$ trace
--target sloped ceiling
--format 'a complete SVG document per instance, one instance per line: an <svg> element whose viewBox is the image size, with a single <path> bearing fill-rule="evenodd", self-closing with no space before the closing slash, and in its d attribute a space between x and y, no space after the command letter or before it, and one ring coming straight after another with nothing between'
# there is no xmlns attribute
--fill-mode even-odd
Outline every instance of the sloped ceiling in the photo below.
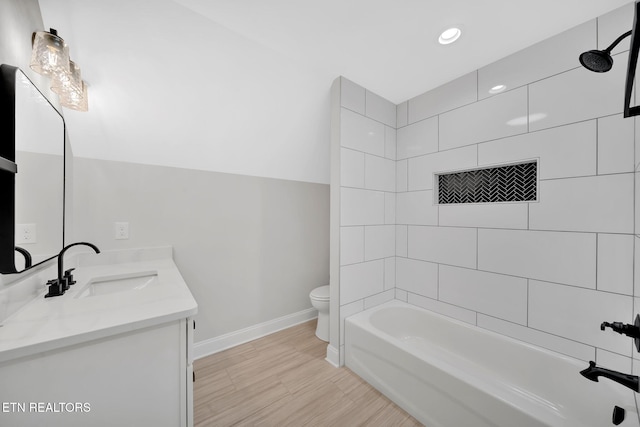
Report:
<svg viewBox="0 0 640 427"><path fill-rule="evenodd" d="M70 46L72 58L81 65L84 79L90 84L90 112L64 111L75 156L180 167L324 183L329 183L329 87L340 74L393 102L398 103L625 4L629 0L381 0L119 0L40 0L45 27L55 27ZM440 31L455 25L463 30L463 37L453 45L443 47L436 42Z"/></svg>

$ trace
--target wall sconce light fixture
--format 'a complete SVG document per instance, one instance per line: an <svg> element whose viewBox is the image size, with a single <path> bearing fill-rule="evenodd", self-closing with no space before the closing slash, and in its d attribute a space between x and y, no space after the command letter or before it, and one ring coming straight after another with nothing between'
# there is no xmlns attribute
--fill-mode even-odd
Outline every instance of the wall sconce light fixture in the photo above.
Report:
<svg viewBox="0 0 640 427"><path fill-rule="evenodd" d="M81 78L80 67L74 62L70 60L68 47L64 40L58 36L56 29L50 29L50 32L40 31L32 34L32 54L30 66L35 72L52 78L51 87L52 91L59 95L61 106L79 111L88 111L87 86Z"/></svg>

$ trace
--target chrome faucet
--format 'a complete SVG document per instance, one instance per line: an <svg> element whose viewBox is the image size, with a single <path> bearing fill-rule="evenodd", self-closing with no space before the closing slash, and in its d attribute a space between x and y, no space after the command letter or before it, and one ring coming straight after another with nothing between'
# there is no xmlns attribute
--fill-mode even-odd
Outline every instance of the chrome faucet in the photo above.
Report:
<svg viewBox="0 0 640 427"><path fill-rule="evenodd" d="M46 286L49 286L49 291L45 296L45 298L63 295L65 291L69 289L70 285L73 285L75 282L72 274L73 268L66 271L64 271L63 261L65 252L71 247L79 245L83 245L91 247L96 253L101 253L97 246L87 242L78 242L65 246L58 255L57 268L57 278L48 281Z"/></svg>
<svg viewBox="0 0 640 427"><path fill-rule="evenodd" d="M639 377L610 370L601 367L597 367L595 362L591 361L589 363L589 367L581 371L580 374L591 381L598 382L598 377L602 376L610 379L622 385L631 389L636 392L640 392L640 384Z"/></svg>

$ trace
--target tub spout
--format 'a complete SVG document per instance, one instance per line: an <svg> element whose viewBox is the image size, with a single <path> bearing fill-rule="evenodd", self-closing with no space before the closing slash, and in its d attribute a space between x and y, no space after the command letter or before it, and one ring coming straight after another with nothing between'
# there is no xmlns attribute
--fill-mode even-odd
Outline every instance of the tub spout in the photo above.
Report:
<svg viewBox="0 0 640 427"><path fill-rule="evenodd" d="M589 363L589 367L581 371L580 374L591 381L598 382L598 377L602 376L610 379L622 385L631 389L636 392L640 392L640 384L639 377L610 370L601 367L597 367L595 362L591 361Z"/></svg>

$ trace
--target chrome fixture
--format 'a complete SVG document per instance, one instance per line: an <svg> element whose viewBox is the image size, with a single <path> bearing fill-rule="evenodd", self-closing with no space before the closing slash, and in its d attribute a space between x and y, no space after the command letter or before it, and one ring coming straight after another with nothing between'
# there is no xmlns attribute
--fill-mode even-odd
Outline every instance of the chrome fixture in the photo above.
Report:
<svg viewBox="0 0 640 427"><path fill-rule="evenodd" d="M636 392L640 392L640 384L639 377L610 370L596 366L596 362L590 361L589 363L589 367L581 371L580 374L591 381L598 382L598 377L602 376L610 379Z"/></svg>
<svg viewBox="0 0 640 427"><path fill-rule="evenodd" d="M636 0L635 5L634 20L632 29L618 37L611 45L604 50L592 50L582 53L579 57L580 63L587 69L591 71L601 73L609 71L613 65L613 59L610 54L611 50L626 37L631 36L631 45L627 68L627 73L625 87L625 97L623 114L625 118L633 116L640 115L640 106L630 106L633 84L635 77L638 55L640 48L640 35L636 31L640 9L640 0Z"/></svg>
<svg viewBox="0 0 640 427"><path fill-rule="evenodd" d="M61 106L79 111L88 111L87 89L86 84L81 78L80 67L70 59L68 46L58 35L56 30L51 28L49 32L41 31L32 34L32 54L30 66L33 70L52 79L52 91L59 94Z"/></svg>
<svg viewBox="0 0 640 427"><path fill-rule="evenodd" d="M48 281L46 285L49 286L49 291L45 296L45 298L59 296L64 294L66 290L68 290L70 286L76 283L73 279L72 272L74 268L64 271L63 263L64 253L73 246L82 245L91 247L98 255L101 251L93 244L86 242L78 242L65 246L58 255L57 272L57 278Z"/></svg>

